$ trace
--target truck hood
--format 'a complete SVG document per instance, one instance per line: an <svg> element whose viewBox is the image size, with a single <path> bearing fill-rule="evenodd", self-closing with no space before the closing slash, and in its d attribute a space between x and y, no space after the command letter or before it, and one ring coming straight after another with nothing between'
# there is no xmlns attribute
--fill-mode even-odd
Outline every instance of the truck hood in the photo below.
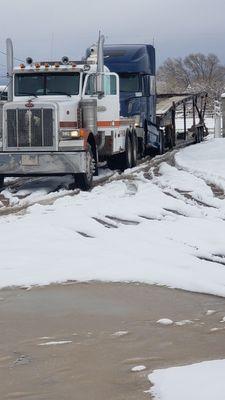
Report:
<svg viewBox="0 0 225 400"><path fill-rule="evenodd" d="M33 105L32 109L33 108L45 107L52 106L57 110L57 114L58 122L67 122L69 123L77 121L77 110L80 99L80 97L64 98L55 96L54 98L44 98L42 97L33 99L27 98L19 101L15 101L6 103L5 108L12 106L15 108L27 108L27 105L30 101Z"/></svg>

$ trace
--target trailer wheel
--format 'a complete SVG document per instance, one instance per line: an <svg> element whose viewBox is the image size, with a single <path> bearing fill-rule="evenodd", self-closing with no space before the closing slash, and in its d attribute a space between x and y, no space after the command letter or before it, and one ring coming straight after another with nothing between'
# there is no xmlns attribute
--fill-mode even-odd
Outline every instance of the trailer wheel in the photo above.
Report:
<svg viewBox="0 0 225 400"><path fill-rule="evenodd" d="M200 130L200 140L201 142L204 141L204 127L201 127Z"/></svg>
<svg viewBox="0 0 225 400"><path fill-rule="evenodd" d="M128 168L132 168L132 156L133 152L132 147L132 143L131 138L129 133L127 133L126 137L125 148L125 152L121 154L121 169L124 170Z"/></svg>
<svg viewBox="0 0 225 400"><path fill-rule="evenodd" d="M4 176L2 175L0 175L0 189L2 189L4 185Z"/></svg>
<svg viewBox="0 0 225 400"><path fill-rule="evenodd" d="M199 128L195 129L195 143L199 143L199 133L198 129Z"/></svg>
<svg viewBox="0 0 225 400"><path fill-rule="evenodd" d="M75 174L74 179L75 177L75 183L76 187L84 191L87 191L91 189L93 180L93 176L95 168L95 162L92 151L91 147L88 143L87 154L87 172L85 173L81 173Z"/></svg>

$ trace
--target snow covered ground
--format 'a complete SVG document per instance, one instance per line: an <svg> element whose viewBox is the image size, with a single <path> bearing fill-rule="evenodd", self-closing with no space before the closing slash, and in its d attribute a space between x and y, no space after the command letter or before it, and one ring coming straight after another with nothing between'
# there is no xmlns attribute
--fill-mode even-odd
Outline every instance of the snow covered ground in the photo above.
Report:
<svg viewBox="0 0 225 400"><path fill-rule="evenodd" d="M44 285L53 282L101 280L106 281L142 282L225 296L225 248L224 244L225 224L225 202L223 190L225 186L225 139L217 139L186 148L175 154L175 160L168 155L168 161L145 164L135 169L126 172L123 176L115 175L111 182L97 186L90 192L66 192L52 204L35 204L19 214L12 214L0 217L0 287L16 285Z"/></svg>
<svg viewBox="0 0 225 400"><path fill-rule="evenodd" d="M155 400L210 400L214 399L217 400L224 400L225 386L224 374L225 372L225 360L215 360L217 361L204 362L182 367L175 367L163 370L157 370L149 375L149 379L154 386L151 388L150 392L154 397Z"/></svg>

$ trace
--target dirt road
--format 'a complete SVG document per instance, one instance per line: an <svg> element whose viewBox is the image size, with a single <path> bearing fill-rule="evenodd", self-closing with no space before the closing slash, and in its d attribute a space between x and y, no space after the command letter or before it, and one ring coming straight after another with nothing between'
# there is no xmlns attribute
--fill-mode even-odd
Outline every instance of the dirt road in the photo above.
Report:
<svg viewBox="0 0 225 400"><path fill-rule="evenodd" d="M219 321L225 316L225 300L217 297L195 294L159 287L131 284L115 284L90 283L53 286L41 288L0 290L0 376L1 400L11 399L28 400L103 400L107 399L118 400L140 400L150 398L148 393L143 393L151 387L146 376L153 369L211 359L225 358L225 325ZM169 318L175 322L189 320L193 323L183 322L166 326L156 322L163 318ZM144 372L131 372L132 368L139 365L147 366ZM211 312L207 314L207 310L216 310Z"/></svg>

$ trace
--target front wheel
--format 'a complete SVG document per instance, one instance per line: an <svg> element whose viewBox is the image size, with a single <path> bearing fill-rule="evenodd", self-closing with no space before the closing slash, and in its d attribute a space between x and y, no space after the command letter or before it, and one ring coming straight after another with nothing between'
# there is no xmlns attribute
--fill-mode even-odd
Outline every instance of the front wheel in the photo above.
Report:
<svg viewBox="0 0 225 400"><path fill-rule="evenodd" d="M86 173L78 173L80 174L75 174L75 183L76 187L82 190L83 191L87 191L91 189L92 185L92 179L91 182L88 178Z"/></svg>
<svg viewBox="0 0 225 400"><path fill-rule="evenodd" d="M84 191L87 191L91 189L92 188L94 169L95 171L95 162L90 144L88 147L86 154L86 173L81 173L75 174L74 179L75 177L75 183L76 187Z"/></svg>

